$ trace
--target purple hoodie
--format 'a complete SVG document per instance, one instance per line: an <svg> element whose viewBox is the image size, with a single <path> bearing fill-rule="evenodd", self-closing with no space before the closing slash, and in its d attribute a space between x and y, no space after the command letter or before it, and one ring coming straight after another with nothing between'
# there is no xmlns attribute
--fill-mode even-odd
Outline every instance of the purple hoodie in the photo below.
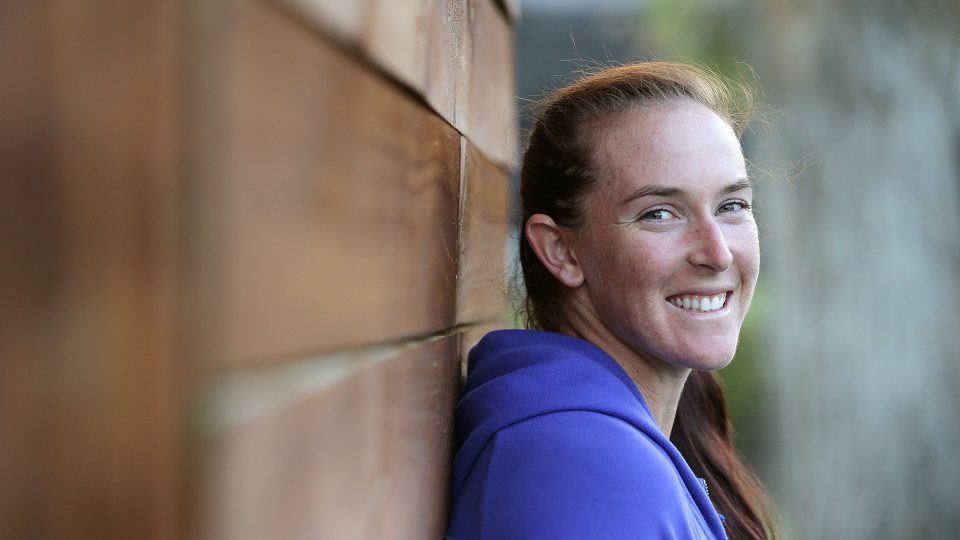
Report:
<svg viewBox="0 0 960 540"><path fill-rule="evenodd" d="M622 368L602 350L587 341L561 334L524 330L491 331L469 354L468 377L455 413L457 453L452 476L452 513L447 538L451 540L494 539L726 539L721 519L711 503L701 480L696 477L669 439L660 432L641 394Z"/></svg>

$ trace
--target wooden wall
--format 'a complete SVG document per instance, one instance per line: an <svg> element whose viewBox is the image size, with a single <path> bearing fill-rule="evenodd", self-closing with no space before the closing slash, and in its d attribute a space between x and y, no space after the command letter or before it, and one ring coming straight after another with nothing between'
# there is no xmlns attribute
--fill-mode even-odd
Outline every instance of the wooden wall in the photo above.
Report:
<svg viewBox="0 0 960 540"><path fill-rule="evenodd" d="M93 7L65 1L0 2L0 170L0 245L5 258L0 273L0 538L437 538L445 529L453 412L465 350L487 329L504 323L503 283L509 171L515 164L513 33L517 5L486 0L217 0L134 3L106 0Z"/></svg>

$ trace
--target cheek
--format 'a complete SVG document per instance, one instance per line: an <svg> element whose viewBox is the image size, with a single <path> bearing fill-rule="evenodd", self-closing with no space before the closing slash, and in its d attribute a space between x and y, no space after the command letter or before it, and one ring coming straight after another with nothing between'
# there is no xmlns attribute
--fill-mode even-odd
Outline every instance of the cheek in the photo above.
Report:
<svg viewBox="0 0 960 540"><path fill-rule="evenodd" d="M748 239L748 258L749 258L752 270L752 275L756 278L759 272L761 256L757 228L755 224L751 229Z"/></svg>
<svg viewBox="0 0 960 540"><path fill-rule="evenodd" d="M662 233L649 233L647 234L638 234L629 245L625 247L629 254L629 260L635 271L643 274L644 281L657 282L667 278L681 267L685 257L684 253L685 245L682 234Z"/></svg>
<svg viewBox="0 0 960 540"><path fill-rule="evenodd" d="M735 239L736 243L732 246L736 251L734 252L742 279L745 286L748 286L751 293L759 274L760 264L760 253L757 229L755 225L742 231Z"/></svg>
<svg viewBox="0 0 960 540"><path fill-rule="evenodd" d="M627 262L624 256L627 251L622 237L607 229L585 226L577 240L577 251L579 255L579 262L583 270L587 283L593 286L599 292L612 286L617 287L622 275L626 273L624 267Z"/></svg>
<svg viewBox="0 0 960 540"><path fill-rule="evenodd" d="M616 276L611 276L618 281L617 286L620 290L619 294L623 297L630 297L632 302L643 300L650 302L659 299L665 283L670 281L678 267L675 252L669 249L661 243L641 242L634 242L621 248L621 255L615 265Z"/></svg>
<svg viewBox="0 0 960 540"><path fill-rule="evenodd" d="M682 266L682 250L675 244L678 240L665 235L645 235L637 231L618 229L620 230L589 231L580 238L583 256L581 262L585 275L595 297L600 303L621 310L640 307L660 298L664 286Z"/></svg>

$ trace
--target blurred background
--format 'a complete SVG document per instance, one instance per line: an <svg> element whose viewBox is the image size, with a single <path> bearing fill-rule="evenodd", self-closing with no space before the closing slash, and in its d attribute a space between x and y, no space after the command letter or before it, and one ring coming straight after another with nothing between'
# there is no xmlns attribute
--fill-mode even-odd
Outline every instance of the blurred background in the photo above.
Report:
<svg viewBox="0 0 960 540"><path fill-rule="evenodd" d="M535 99L587 68L641 59L702 61L731 76L757 82L762 106L743 143L755 183L763 256L762 276L735 362L723 372L740 448L773 495L784 539L949 539L960 527L960 127L960 7L947 0L884 1L685 0L159 0L151 3L12 0L0 3L0 386L0 539L260 538L439 538L445 531L454 411L466 352L485 332L512 324L506 277L512 269L517 158Z"/></svg>
<svg viewBox="0 0 960 540"><path fill-rule="evenodd" d="M723 372L740 449L773 494L785 539L954 539L960 527L960 392L960 194L960 5L946 1L804 2L733 0L595 0L591 2L524 0L518 31L518 106L522 139L527 101L560 84L580 68L641 59L676 59L703 62L735 77L758 82L761 107L743 146L752 163L763 256L761 280L735 362Z"/></svg>

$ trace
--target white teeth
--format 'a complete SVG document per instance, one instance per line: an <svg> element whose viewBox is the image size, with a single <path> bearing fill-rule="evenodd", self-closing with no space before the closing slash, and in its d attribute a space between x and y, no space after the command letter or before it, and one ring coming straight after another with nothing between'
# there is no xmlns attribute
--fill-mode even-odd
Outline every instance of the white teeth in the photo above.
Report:
<svg viewBox="0 0 960 540"><path fill-rule="evenodd" d="M726 293L709 296L680 296L672 297L668 299L671 303L680 308L693 311L706 312L715 311L721 309L725 303Z"/></svg>

